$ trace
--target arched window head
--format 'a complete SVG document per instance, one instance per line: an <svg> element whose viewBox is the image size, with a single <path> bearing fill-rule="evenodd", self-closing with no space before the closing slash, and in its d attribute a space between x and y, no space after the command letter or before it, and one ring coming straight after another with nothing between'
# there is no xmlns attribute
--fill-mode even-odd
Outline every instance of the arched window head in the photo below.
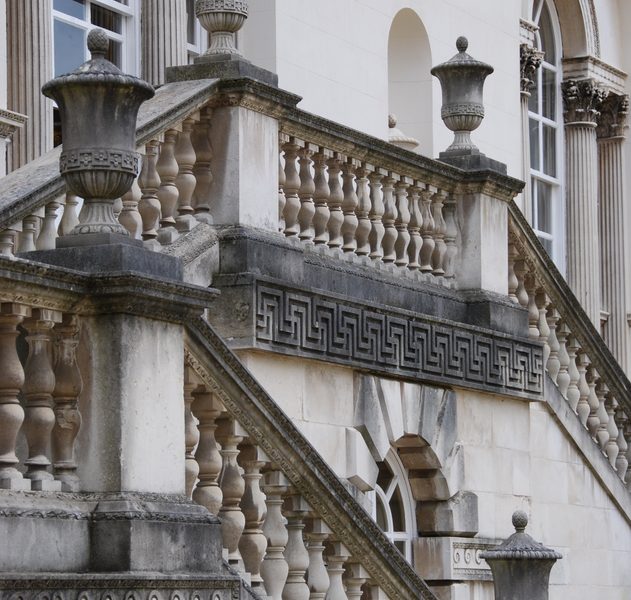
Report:
<svg viewBox="0 0 631 600"><path fill-rule="evenodd" d="M532 195L532 209L531 222L534 230L541 242L558 266L563 267L564 245L564 215L562 181L563 177L562 145L563 141L563 119L560 92L560 78L561 74L560 61L562 55L559 28L554 5L546 0L536 0L533 9L533 20L538 26L535 36L535 47L543 53L542 63L536 74L535 83L529 99L530 170Z"/></svg>
<svg viewBox="0 0 631 600"><path fill-rule="evenodd" d="M418 535L416 526L415 503L409 484L407 472L395 451L391 449L383 462L378 463L379 471L372 506L372 516L376 523L410 563L412 562L412 542Z"/></svg>

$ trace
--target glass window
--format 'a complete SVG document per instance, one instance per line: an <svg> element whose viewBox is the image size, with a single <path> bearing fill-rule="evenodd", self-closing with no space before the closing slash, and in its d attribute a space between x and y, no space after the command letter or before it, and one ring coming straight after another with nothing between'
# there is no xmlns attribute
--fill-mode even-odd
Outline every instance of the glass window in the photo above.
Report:
<svg viewBox="0 0 631 600"><path fill-rule="evenodd" d="M81 19L85 18L85 0L54 0L53 5L54 10L67 14L67 15Z"/></svg>
<svg viewBox="0 0 631 600"><path fill-rule="evenodd" d="M86 42L86 33L84 29L56 20L54 23L54 30L53 32L55 40L54 51L54 70L56 76L71 72L84 62L84 58L83 53L78 53L76 49L85 46Z"/></svg>

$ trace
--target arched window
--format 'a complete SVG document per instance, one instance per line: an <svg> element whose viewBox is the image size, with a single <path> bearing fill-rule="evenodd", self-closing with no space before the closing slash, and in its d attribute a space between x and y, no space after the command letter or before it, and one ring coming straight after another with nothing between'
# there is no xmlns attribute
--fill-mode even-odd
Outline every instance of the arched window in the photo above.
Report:
<svg viewBox="0 0 631 600"><path fill-rule="evenodd" d="M533 20L538 26L535 36L535 47L544 54L541 66L538 70L529 100L530 158L530 167L532 198L532 210L531 221L534 231L554 261L564 270L564 209L562 184L563 180L563 162L562 158L563 128L562 102L560 97L561 57L560 33L554 5L546 0L536 0L533 9Z"/></svg>
<svg viewBox="0 0 631 600"><path fill-rule="evenodd" d="M372 516L378 525L404 556L408 562L412 563L412 542L418 535L416 526L415 501L411 492L406 471L395 451L391 449L383 462L378 463L379 471L374 493L374 500L372 504Z"/></svg>

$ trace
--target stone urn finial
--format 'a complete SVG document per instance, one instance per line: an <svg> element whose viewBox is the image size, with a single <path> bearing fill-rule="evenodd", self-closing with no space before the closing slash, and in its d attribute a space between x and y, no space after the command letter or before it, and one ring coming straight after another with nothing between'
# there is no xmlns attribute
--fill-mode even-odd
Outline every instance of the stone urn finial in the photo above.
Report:
<svg viewBox="0 0 631 600"><path fill-rule="evenodd" d="M512 522L516 532L496 548L482 553L481 557L487 561L493 574L496 600L549 600L549 582L550 572L556 561L562 557L559 553L542 545L525 532L528 521L528 515L523 511L516 511L512 517Z"/></svg>
<svg viewBox="0 0 631 600"><path fill-rule="evenodd" d="M204 56L209 57L225 55L242 56L235 44L235 35L242 27L248 15L248 0L196 0L195 7L195 13L201 24L210 35L210 45Z"/></svg>
<svg viewBox="0 0 631 600"><path fill-rule="evenodd" d="M441 116L446 126L455 134L453 143L441 155L453 156L479 154L479 150L471 140L471 132L480 125L484 116L483 95L483 87L486 77L494 71L492 66L476 60L466 53L468 46L468 39L462 36L455 41L458 53L448 61L438 65L431 70L431 74L437 77L441 83L443 102L441 112Z"/></svg>
<svg viewBox="0 0 631 600"><path fill-rule="evenodd" d="M60 162L60 171L70 191L85 200L79 223L68 237L57 240L65 245L74 245L72 237L79 234L117 234L128 236L127 230L118 223L113 211L114 201L128 191L139 171L140 158L136 151L136 122L140 104L154 95L154 89L147 83L135 77L123 74L117 67L106 59L110 39L103 30L95 29L88 34L87 42L92 58L71 73L57 77L44 85L42 89L43 94L55 100L60 112L63 141ZM87 243L84 238L80 245Z"/></svg>

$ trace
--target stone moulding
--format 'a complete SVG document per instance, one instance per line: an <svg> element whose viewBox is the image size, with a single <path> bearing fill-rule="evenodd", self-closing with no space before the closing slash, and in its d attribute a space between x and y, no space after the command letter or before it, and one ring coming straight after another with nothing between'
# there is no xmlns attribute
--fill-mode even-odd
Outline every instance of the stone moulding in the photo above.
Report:
<svg viewBox="0 0 631 600"><path fill-rule="evenodd" d="M444 321L401 310L377 308L373 305L364 305L328 295L323 295L256 282L256 346L278 352L336 362L363 369L437 383L479 389L490 392L540 400L543 389L542 347L539 343L495 333L471 326Z"/></svg>

